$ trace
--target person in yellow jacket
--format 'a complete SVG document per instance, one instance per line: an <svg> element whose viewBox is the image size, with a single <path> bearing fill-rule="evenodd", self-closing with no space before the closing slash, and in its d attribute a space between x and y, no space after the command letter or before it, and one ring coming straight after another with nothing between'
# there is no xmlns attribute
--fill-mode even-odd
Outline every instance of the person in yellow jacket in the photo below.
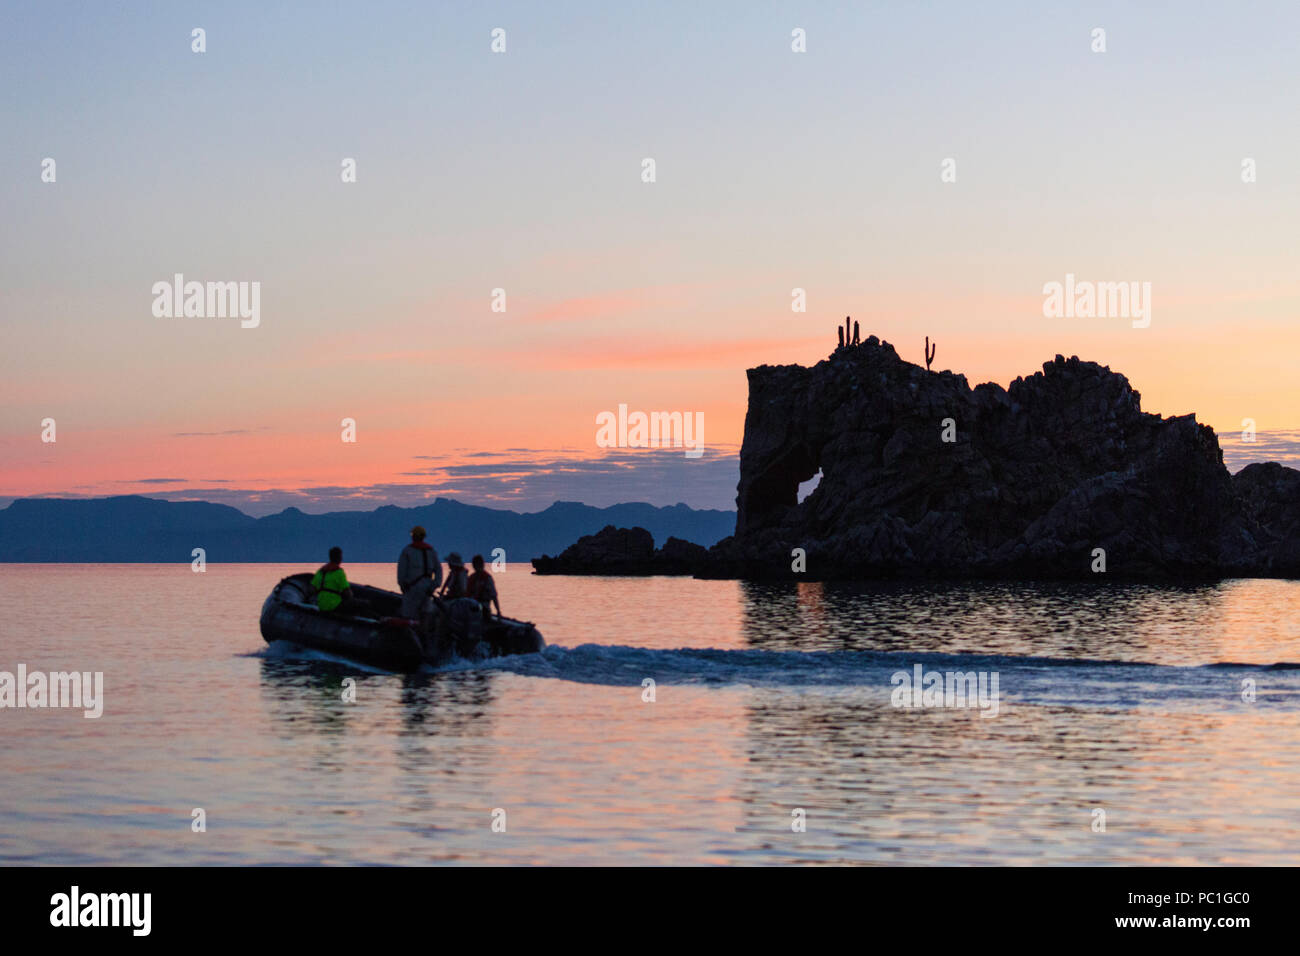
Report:
<svg viewBox="0 0 1300 956"><path fill-rule="evenodd" d="M345 604L351 605L353 596L345 573L341 567L342 549L336 546L329 550L329 563L321 567L314 575L311 582L312 586L317 592L317 607L323 611L335 611ZM348 610L344 605L343 610Z"/></svg>

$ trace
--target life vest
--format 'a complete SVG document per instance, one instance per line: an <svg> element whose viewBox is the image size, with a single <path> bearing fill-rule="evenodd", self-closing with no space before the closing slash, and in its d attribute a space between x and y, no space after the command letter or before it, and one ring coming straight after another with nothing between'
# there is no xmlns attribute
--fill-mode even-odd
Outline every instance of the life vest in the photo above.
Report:
<svg viewBox="0 0 1300 956"><path fill-rule="evenodd" d="M320 610L331 611L337 609L342 602L344 592L348 589L348 583L345 572L340 566L332 563L321 567L312 578L312 585L317 591L317 605Z"/></svg>
<svg viewBox="0 0 1300 956"><path fill-rule="evenodd" d="M486 570L476 571L470 576L468 583L468 596L480 601L486 601L496 594L493 577Z"/></svg>
<svg viewBox="0 0 1300 956"><path fill-rule="evenodd" d="M405 582L399 579L399 587L404 591L413 586L421 580L429 578L432 567L431 562L434 551L432 546L423 541L419 542L412 541L409 547L413 547L419 550L421 555L422 572L419 578ZM399 560L399 575L401 571L401 564Z"/></svg>

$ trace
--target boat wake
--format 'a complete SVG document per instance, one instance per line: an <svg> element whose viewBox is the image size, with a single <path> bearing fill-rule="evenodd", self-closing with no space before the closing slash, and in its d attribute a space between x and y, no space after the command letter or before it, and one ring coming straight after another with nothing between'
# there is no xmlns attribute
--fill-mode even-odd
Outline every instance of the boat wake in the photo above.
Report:
<svg viewBox="0 0 1300 956"><path fill-rule="evenodd" d="M1218 701L1226 707L1269 706L1300 710L1300 664L1288 662L1264 665L1223 662L1197 666L1178 666L1120 661L998 655L843 651L812 652L780 650L692 648L652 649L613 645L587 644L572 648L553 645L536 654L474 662L459 662L446 669L489 668L525 676L613 686L640 687L647 677L659 685L731 686L869 690L888 697L897 685L893 679L900 671L912 677L918 664L923 672L997 674L1003 699L1041 705L1135 707L1157 704ZM1255 695L1252 702L1242 698L1247 687Z"/></svg>
<svg viewBox="0 0 1300 956"><path fill-rule="evenodd" d="M1189 667L1126 661L1001 655L843 651L810 651L700 648L654 649L615 645L586 644L571 648L552 644L539 653L478 660L455 659L424 673L445 674L468 671L495 671L526 677L614 687L642 688L646 679L665 686L780 688L829 692L846 691L887 700L897 685L894 676L902 672L913 678L919 665L922 673L997 674L1002 701L1047 706L1098 706L1118 709L1189 704L1201 709L1210 701L1225 708L1264 707L1300 712L1300 663L1251 664L1224 661ZM389 673L324 652L277 642L247 656L326 665L377 674ZM1242 695L1249 688L1255 699L1248 701Z"/></svg>

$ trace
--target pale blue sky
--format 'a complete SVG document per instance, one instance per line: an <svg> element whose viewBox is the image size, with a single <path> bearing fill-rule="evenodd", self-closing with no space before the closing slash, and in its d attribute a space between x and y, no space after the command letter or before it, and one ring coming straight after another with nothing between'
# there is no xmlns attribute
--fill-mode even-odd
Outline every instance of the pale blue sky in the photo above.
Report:
<svg viewBox="0 0 1300 956"><path fill-rule="evenodd" d="M1223 431L1251 414L1263 429L1292 427L1300 237L1300 4L1290 3L429 3L4 3L0 45L4 135L0 139L0 323L8 344L0 361L0 447L15 461L0 494L49 493L161 474L210 474L217 460L233 462L221 479L247 488L258 449L217 456L148 442L183 431L268 429L287 436L333 392L343 411L399 436L423 427L428 394L483 397L478 439L436 430L420 439L438 448L589 445L593 412L617 406L704 409L718 444L740 441L746 363L816 360L821 347L773 344L826 333L848 311L915 360L924 333L941 340L940 365L1004 383L1063 350L1126 371L1154 412L1196 412ZM197 278L262 281L264 324L254 336L215 326L163 326L148 313L149 285L179 270ZM1120 327L1047 324L1037 308L1042 284L1066 273L1155 284L1155 321L1144 337ZM41 471L28 446L33 423L49 413L76 422L98 469ZM513 308L477 354L392 362L484 322L489 289L507 287ZM627 366L610 357L670 345L702 353L745 338L766 343L752 355L720 355L714 366L671 355ZM340 484L340 468L325 458L298 472L281 460L266 465L289 488ZM605 302L588 321L531 326L507 324L585 298ZM692 500L693 475L664 483L667 501ZM401 472L396 459L374 459L358 484ZM1238 177L1242 157L1257 158L1260 182L1246 187ZM809 314L790 315L791 287L808 288ZM556 363L589 347L597 353L579 373ZM357 158L359 183L339 184L341 158ZM42 157L57 158L58 184L38 181ZM507 29L507 54L489 53L491 28ZM653 188L638 181L643 156L659 164ZM939 183L939 163L956 157L958 183ZM790 52L792 28L807 30L808 53ZM190 52L192 27L207 30L207 53ZM1090 51L1092 28L1106 29L1108 52ZM607 304L640 297L653 309Z"/></svg>

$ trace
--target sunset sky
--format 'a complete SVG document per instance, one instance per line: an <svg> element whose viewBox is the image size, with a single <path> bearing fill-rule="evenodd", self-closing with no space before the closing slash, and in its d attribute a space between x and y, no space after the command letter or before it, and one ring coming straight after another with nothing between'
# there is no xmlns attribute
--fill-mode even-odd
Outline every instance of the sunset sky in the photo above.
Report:
<svg viewBox="0 0 1300 956"><path fill-rule="evenodd" d="M557 499L732 507L747 395L744 369L762 363L812 363L828 355L846 313L918 363L927 334L938 343L935 366L1004 385L1060 353L1101 362L1128 375L1148 412L1195 413L1231 443L1251 417L1265 440L1231 459L1289 457L1300 422L1300 94L1296 3L1250 3L1230 18L1183 4L1026 4L993 12L974 4L898 3L428 4L8 4L0 31L3 131L0 137L0 496L143 494L225 501L257 515L292 503L309 511L416 503L431 495L534 511ZM618 407L704 413L706 455L596 447L595 416ZM237 319L154 317L152 286L178 273L188 280L261 282L261 325L244 330ZM1065 278L1152 283L1151 327L1136 330L1126 318L1044 318L1043 285ZM341 419L356 419L357 442L341 442ZM806 29L807 53L791 52L792 29ZM41 442L42 419L56 419L57 443ZM343 159L356 159L357 183L341 182ZM807 312L791 311L792 289L806 289ZM206 30L206 53L190 51L194 27ZM506 53L490 51L495 27L506 30ZM55 183L40 179L45 157L57 161ZM1242 183L1245 158L1256 160L1257 182ZM1106 30L1106 53L1091 51L1096 27ZM957 181L941 182L941 163L952 157ZM641 181L645 157L656 161L656 182ZM506 312L491 311L495 288L506 290Z"/></svg>

